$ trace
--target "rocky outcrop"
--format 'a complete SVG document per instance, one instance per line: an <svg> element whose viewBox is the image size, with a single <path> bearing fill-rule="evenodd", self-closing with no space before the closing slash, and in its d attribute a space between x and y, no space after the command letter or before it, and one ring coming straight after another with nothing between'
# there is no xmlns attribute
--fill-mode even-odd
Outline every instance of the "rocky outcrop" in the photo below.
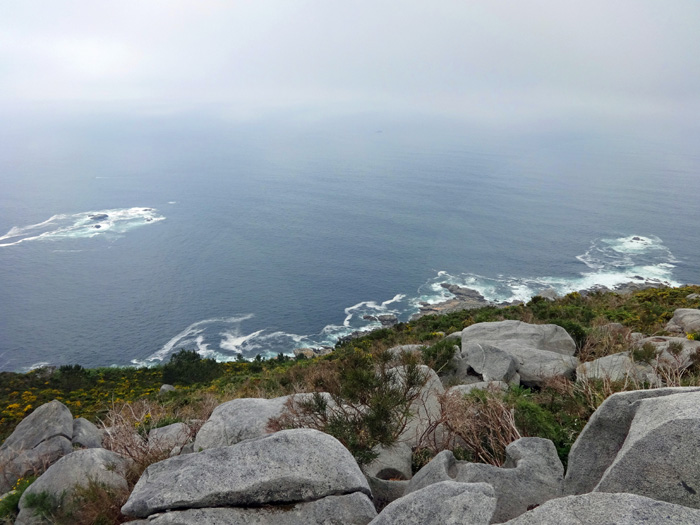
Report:
<svg viewBox="0 0 700 525"><path fill-rule="evenodd" d="M660 381L653 369L648 363L635 362L630 356L630 352L622 352L603 357L590 362L585 362L579 365L576 370L576 375L577 381L581 381L589 379L608 379L614 381L629 379L642 383L648 383L656 386Z"/></svg>
<svg viewBox="0 0 700 525"><path fill-rule="evenodd" d="M700 402L700 387L665 388L617 393L607 398L591 417L571 449L569 456L564 488L565 494L582 494L595 490L610 491L614 488L620 488L624 492L632 492L647 495L645 486L661 495L671 490L679 501L697 502L697 495L692 493L700 488L697 472L685 474L692 463L687 460L697 453L689 450L698 450L700 431L686 432L696 427L700 413L697 407ZM664 474L656 480L651 476L665 470L675 477L672 481ZM664 448L652 451L648 450L650 444ZM620 472L627 472L627 479L620 480ZM635 422L638 413L646 403L646 407L639 415L640 419ZM690 456L679 456L678 451L683 451ZM663 407L667 414L659 413L659 407ZM687 490L684 483L692 490Z"/></svg>
<svg viewBox="0 0 700 525"><path fill-rule="evenodd" d="M99 448L92 448L73 452L63 457L50 467L25 491L19 503L20 512L16 521L17 525L28 525L37 522L34 511L29 507L27 502L32 495L47 494L50 501L50 506L54 508L70 506L75 491L78 486L87 487L91 482L96 483L114 490L127 492L128 488L126 477L130 466L130 461L110 451Z"/></svg>
<svg viewBox="0 0 700 525"><path fill-rule="evenodd" d="M551 324L539 325L530 324L519 321L507 320L506 321L478 323L465 328L462 332L462 346L472 343L487 343L502 348L501 343L510 342L515 342L520 345L524 345L541 350L553 352L568 356L573 356L576 350L576 344L568 333L560 326Z"/></svg>
<svg viewBox="0 0 700 525"><path fill-rule="evenodd" d="M494 346L484 343L469 343L464 345L460 355L467 365L478 374L482 376L484 382L499 381L507 383L514 382L519 383L520 379L518 372L518 363L515 358L506 352Z"/></svg>
<svg viewBox="0 0 700 525"><path fill-rule="evenodd" d="M506 525L564 525L568 524L587 525L636 525L644 523L658 525L686 525L700 522L700 511L632 494L620 493L614 494L591 493L582 495L565 497L548 501L535 509L507 522Z"/></svg>
<svg viewBox="0 0 700 525"><path fill-rule="evenodd" d="M166 510L181 510L209 507L259 507L263 505L288 505L317 500L327 497L359 493L366 497L371 495L368 483L351 454L334 437L308 428L282 431L259 438L245 441L233 446L210 449L200 453L178 456L150 465L136 485L122 511L125 515L144 518Z"/></svg>
<svg viewBox="0 0 700 525"><path fill-rule="evenodd" d="M594 489L598 492L628 492L693 508L700 508L700 471L692 460L700 449L700 392L689 392L640 400L624 443Z"/></svg>
<svg viewBox="0 0 700 525"><path fill-rule="evenodd" d="M414 476L406 490L407 494L442 481L456 481L464 483L488 483L494 488L497 500L496 508L492 520L496 523L513 518L525 512L531 507L561 496L564 470L552 441L540 438L521 438L506 447L506 462L502 468L489 465L457 461L451 451L444 451L440 453Z"/></svg>
<svg viewBox="0 0 700 525"><path fill-rule="evenodd" d="M154 514L149 519L128 522L133 525L188 525L192 524L209 525L310 525L314 524L335 525L367 525L376 515L376 510L366 495L357 492L347 495L329 496L316 501L295 503L286 505L273 505L256 508L247 508L225 507L192 509Z"/></svg>
<svg viewBox="0 0 700 525"><path fill-rule="evenodd" d="M441 283L440 286L452 293L455 297L442 302L433 304L425 302L421 302L419 312L413 318L418 318L425 315L438 314L443 314L468 309L473 309L493 304L485 299L482 294L475 290L447 283Z"/></svg>
<svg viewBox="0 0 700 525"><path fill-rule="evenodd" d="M289 399L289 395L272 399L246 398L235 399L218 406L198 432L194 444L194 450L198 451L232 445L244 440L259 437L268 433L267 426L270 419L281 415L285 409L285 404Z"/></svg>
<svg viewBox="0 0 700 525"><path fill-rule="evenodd" d="M453 481L442 481L411 493L389 504L370 524L375 525L440 525L449 524L488 525L496 508L496 499L493 487L485 483L461 483Z"/></svg>
<svg viewBox="0 0 700 525"><path fill-rule="evenodd" d="M700 309L692 309L685 308L681 309L676 309L672 318L666 325L666 331L674 333L696 333L700 332Z"/></svg>
<svg viewBox="0 0 700 525"><path fill-rule="evenodd" d="M69 409L59 401L54 400L39 407L19 423L13 432L0 447L0 494L8 491L19 478L35 472L41 472L60 458L72 451L73 425L73 418Z"/></svg>

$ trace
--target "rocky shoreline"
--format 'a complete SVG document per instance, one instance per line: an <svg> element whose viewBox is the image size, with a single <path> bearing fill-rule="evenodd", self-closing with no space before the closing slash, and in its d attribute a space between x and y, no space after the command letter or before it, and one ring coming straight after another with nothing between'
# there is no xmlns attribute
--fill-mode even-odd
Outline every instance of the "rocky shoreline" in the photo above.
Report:
<svg viewBox="0 0 700 525"><path fill-rule="evenodd" d="M508 321L476 323L444 338L456 348L450 372L420 364L417 369L424 379L409 409L410 417L392 447L377 447L377 457L369 463L359 463L338 439L313 428L276 429L269 423L313 398L326 400L318 405L327 419L344 410L328 393L301 393L271 399L240 398L218 405L207 420L177 422L140 435L133 425L98 428L88 421L74 418L67 406L56 400L39 407L25 418L0 448L0 493L11 489L17 480L34 472L43 474L26 490L19 501L18 525L49 524L51 516L39 517L32 502L42 498L53 509L81 503L75 487L94 481L114 491L126 491L132 457L115 452L115 440L129 435L145 449L169 458L151 463L130 492L120 511L142 525L209 524L305 525L309 524L408 525L508 523L514 525L576 523L595 525L602 523L700 523L700 387L667 387L671 376L657 375L648 388L612 393L594 412L570 449L566 470L552 440L514 434L506 448L503 466L457 459L451 448L444 448L415 473L411 467L413 453L427 443L438 443L458 427L444 416L451 403L465 402L464 393L476 389L494 392L522 385L540 389L560 378L578 384L619 373L633 381L641 371L636 366L617 368L581 368L574 339L560 326ZM683 335L700 333L700 309L678 308L664 329L675 336L638 336L630 348L656 347L650 373L662 372L665 358L679 371L692 366L700 355L700 342ZM408 369L401 357L421 350L421 344L391 347L386 354L394 359L386 377L399 384L408 380ZM611 357L630 357L624 352L583 364L593 365ZM697 293L686 298L696 302Z"/></svg>

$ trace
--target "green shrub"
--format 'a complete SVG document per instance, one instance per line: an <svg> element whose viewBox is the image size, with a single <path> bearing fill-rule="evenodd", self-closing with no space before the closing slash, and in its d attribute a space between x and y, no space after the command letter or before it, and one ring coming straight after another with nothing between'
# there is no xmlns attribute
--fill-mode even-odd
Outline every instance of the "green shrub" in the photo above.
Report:
<svg viewBox="0 0 700 525"><path fill-rule="evenodd" d="M6 520L13 521L19 511L18 504L25 490L37 479L34 475L26 478L20 478L14 485L11 491L9 492L0 499L0 520Z"/></svg>
<svg viewBox="0 0 700 525"><path fill-rule="evenodd" d="M421 350L423 362L428 366L437 372L449 372L454 367L452 361L457 349L455 339L449 338L440 341L432 345Z"/></svg>
<svg viewBox="0 0 700 525"><path fill-rule="evenodd" d="M222 375L223 370L217 362L211 358L203 358L194 350L188 350L182 349L171 357L170 362L164 365L162 369L163 378L163 382L169 384L189 385L199 383L209 382Z"/></svg>
<svg viewBox="0 0 700 525"><path fill-rule="evenodd" d="M646 342L640 347L634 348L631 352L631 356L635 362L650 364L657 356L657 348L650 342Z"/></svg>
<svg viewBox="0 0 700 525"><path fill-rule="evenodd" d="M401 374L392 369L392 356L386 352L371 354L358 348L344 348L336 351L336 359L321 363L316 371L314 385L317 389L330 395L330 399L317 392L312 397L297 401L292 399L287 405L287 413L270 421L270 430L281 430L287 428L314 428L332 435L344 445L361 465L371 462L377 455L373 450L377 445L390 446L396 441L411 416L410 406L420 393L420 389L427 379L418 367L417 358L409 353L401 356L403 367Z"/></svg>

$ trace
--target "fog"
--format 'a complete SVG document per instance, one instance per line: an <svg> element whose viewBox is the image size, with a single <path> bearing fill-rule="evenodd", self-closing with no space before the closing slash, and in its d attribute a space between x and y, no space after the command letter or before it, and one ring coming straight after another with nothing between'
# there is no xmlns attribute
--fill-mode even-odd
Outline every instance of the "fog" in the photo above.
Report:
<svg viewBox="0 0 700 525"><path fill-rule="evenodd" d="M282 110L311 115L344 114L375 111L412 112L499 123L591 117L612 121L657 120L692 123L700 111L700 58L697 31L700 26L700 4L696 0L660 2L654 0L520 1L365 1L341 2L313 1L143 1L97 2L81 0L66 2L25 0L3 3L0 15L0 111L47 111L59 107L73 110L130 108L146 112L211 111L233 117L254 118Z"/></svg>

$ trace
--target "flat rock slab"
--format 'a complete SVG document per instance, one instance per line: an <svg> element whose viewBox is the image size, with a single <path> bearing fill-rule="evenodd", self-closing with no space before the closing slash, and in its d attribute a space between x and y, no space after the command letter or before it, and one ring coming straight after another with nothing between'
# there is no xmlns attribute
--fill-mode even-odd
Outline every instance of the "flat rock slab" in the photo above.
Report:
<svg viewBox="0 0 700 525"><path fill-rule="evenodd" d="M370 525L488 525L496 508L496 499L493 487L485 483L463 483L452 481L443 481L426 487L396 500L390 504L372 521Z"/></svg>
<svg viewBox="0 0 700 525"><path fill-rule="evenodd" d="M490 465L457 461L451 451L443 451L436 456L413 477L406 490L407 494L442 481L455 481L465 483L487 483L494 488L497 500L493 521L497 523L513 518L525 512L534 505L538 505L562 495L563 467L552 442L541 438L522 438L510 444L506 449L507 460L502 468Z"/></svg>
<svg viewBox="0 0 700 525"><path fill-rule="evenodd" d="M613 462L624 443L633 420L642 400L692 392L700 392L700 387L686 387L684 388L664 388L616 393L606 399L591 417L571 449L568 459L568 467L564 484L564 494L581 494L591 492L599 482L608 468Z"/></svg>
<svg viewBox="0 0 700 525"><path fill-rule="evenodd" d="M203 508L169 512L152 516L147 520L132 521L128 523L135 525L301 525L366 525L376 516L376 512L368 497L360 492L347 495L327 497L316 501L279 506L269 506L258 508Z"/></svg>
<svg viewBox="0 0 700 525"><path fill-rule="evenodd" d="M129 499L122 509L123 514L136 517L146 517L154 513L170 509L234 506L239 507L294 503L316 500L329 496L359 492L371 496L368 483L350 452L332 436L310 429L295 429L280 432L234 445L171 458L149 466L135 487Z"/></svg>
<svg viewBox="0 0 700 525"><path fill-rule="evenodd" d="M576 344L568 333L560 326L551 324L541 325L528 324L520 321L506 320L507 321L478 323L465 328L462 332L462 342L463 348L470 343L488 343L500 347L499 343L509 341L539 349L559 353L564 355L573 356L576 350Z"/></svg>
<svg viewBox="0 0 700 525"><path fill-rule="evenodd" d="M700 523L700 511L669 503L655 500L637 495L621 493L616 494L590 493L582 495L565 497L548 501L537 508L507 522L506 525L637 525L641 524L658 525L686 525Z"/></svg>

